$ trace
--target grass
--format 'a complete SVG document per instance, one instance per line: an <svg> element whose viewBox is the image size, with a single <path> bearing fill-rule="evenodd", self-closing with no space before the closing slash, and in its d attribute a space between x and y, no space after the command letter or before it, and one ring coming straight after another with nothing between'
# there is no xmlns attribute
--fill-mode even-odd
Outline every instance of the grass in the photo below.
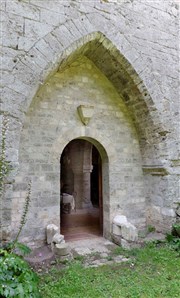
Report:
<svg viewBox="0 0 180 298"><path fill-rule="evenodd" d="M66 269L60 270L53 268L50 273L41 276L40 290L41 290L42 297L51 298L104 298L161 298L171 298L180 297L180 284L179 280L180 274L180 259L177 252L173 250L167 245L161 246L151 244L141 249L134 249L131 251L125 251L120 248L114 253L118 256L118 253L123 254L127 257L130 257L130 262L124 263L101 266L97 268L83 268L82 262L76 260L70 263Z"/></svg>

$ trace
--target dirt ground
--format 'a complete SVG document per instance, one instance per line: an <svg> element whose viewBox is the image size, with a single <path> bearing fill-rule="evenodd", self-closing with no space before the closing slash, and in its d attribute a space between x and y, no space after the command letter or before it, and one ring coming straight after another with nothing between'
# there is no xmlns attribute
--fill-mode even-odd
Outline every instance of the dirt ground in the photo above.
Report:
<svg viewBox="0 0 180 298"><path fill-rule="evenodd" d="M53 266L60 268L64 268L68 262L74 259L82 260L85 267L97 267L101 265L107 264L111 264L115 262L118 263L129 261L126 257L117 253L119 246L106 239L102 237L97 237L90 239L85 239L70 241L66 242L69 248L69 253L66 255L60 257L54 254L51 249L51 245L45 245L39 248L35 249L30 253L26 259L34 270L40 273L47 272ZM150 233L144 240L143 238L142 246L144 242L155 240L159 240L164 238L164 234L154 233Z"/></svg>

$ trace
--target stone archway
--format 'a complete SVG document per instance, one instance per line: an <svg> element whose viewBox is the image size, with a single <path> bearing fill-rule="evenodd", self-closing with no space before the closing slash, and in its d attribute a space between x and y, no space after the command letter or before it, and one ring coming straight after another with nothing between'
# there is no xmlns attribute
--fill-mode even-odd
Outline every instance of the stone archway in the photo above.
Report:
<svg viewBox="0 0 180 298"><path fill-rule="evenodd" d="M103 176L108 176L108 173L102 173L102 165L105 161L105 156L102 161L100 153L96 147L90 140L89 138L83 139L75 139L68 143L64 149L61 156L60 165L61 171L60 169L61 207L60 229L66 240L94 237L103 234L103 227L105 231L109 227L104 227L103 222L103 193L105 196L104 201L107 201L106 195L103 188Z"/></svg>
<svg viewBox="0 0 180 298"><path fill-rule="evenodd" d="M79 57L83 56L93 62L94 64L113 85L118 93L121 100L126 108L124 113L131 123L129 126L133 124L138 135L143 162L150 167L146 169L148 185L151 189L148 190L148 199L150 201L157 196L151 194L152 188L151 183L158 185L162 177L156 177L151 180L151 174L159 166L161 173L163 169L161 158L168 155L165 149L161 156L161 151L158 146L162 135L166 134L152 99L141 79L132 66L107 37L100 32L90 32L85 36L81 32L77 37L68 38L63 46L57 41L61 39L60 33L61 26L48 35L44 39L47 44L50 39L56 43L56 50L49 45L47 62L43 57L37 49L42 49L42 41L38 41L35 48L32 48L22 60L18 62L12 74L16 78L11 87L14 90L16 102L19 108L8 112L13 116L11 121L16 129L16 134L18 133L13 150L13 165L16 170L19 165L19 149L20 131L22 127L22 121L26 125L24 112L30 112L34 102L32 98L38 98L38 93L41 89L40 85L47 86L49 78L58 70L61 72L65 69ZM52 163L48 164L49 155L47 155L46 164L40 165L38 170L37 165L28 164L28 154L37 154L37 147L32 149L33 151L27 153L25 164L30 168L28 173L23 169L22 175L17 176L16 184L14 188L17 193L14 197L8 194L8 198L13 199L13 206L20 204L17 196L19 196L18 190L19 188L24 200L24 192L27 182L24 180L31 175L32 171L46 171L46 168L53 168ZM38 190L33 193L39 204L44 205L40 197L47 196L48 190L39 194ZM26 143L25 136L21 134L20 148ZM79 130L86 130L86 135L92 136L93 132L92 133L83 127L79 127ZM163 185L166 189L167 196L168 198L168 188L164 177ZM8 221L7 226L18 221L18 219L14 217L12 222ZM157 221L162 208L158 206L158 211L156 217ZM42 56L43 66L38 65L38 60ZM133 159L123 159L124 164L129 161L134 163ZM47 218L49 210L46 210L42 217ZM7 209L10 214L8 218L10 219L13 207ZM35 188L37 181L37 176L33 176ZM36 214L36 200L33 207ZM32 59L37 62L37 65L31 63ZM26 75L22 80L21 71ZM6 103L2 108L6 111ZM139 165L142 170L142 164L140 160ZM118 189L119 193L123 193L122 189ZM117 101L117 106L123 106ZM52 147L57 142L53 140ZM159 204L155 199L154 205ZM38 179L45 179L43 175ZM69 30L69 35L71 35L72 30ZM44 234L44 226L41 233ZM104 59L109 60L106 64ZM22 81L19 78L19 72L21 77ZM48 103L43 103L45 107ZM24 143L21 141L24 137ZM135 146L137 145L135 137ZM55 169L56 174L59 172ZM116 113L116 117L120 117ZM34 125L33 121L30 125ZM144 201L144 197L140 199ZM154 174L159 175L159 172ZM160 222L163 222L163 217ZM11 105L12 109L15 107ZM165 175L166 171L162 173ZM31 129L29 131L31 135ZM114 178L116 179L114 172Z"/></svg>

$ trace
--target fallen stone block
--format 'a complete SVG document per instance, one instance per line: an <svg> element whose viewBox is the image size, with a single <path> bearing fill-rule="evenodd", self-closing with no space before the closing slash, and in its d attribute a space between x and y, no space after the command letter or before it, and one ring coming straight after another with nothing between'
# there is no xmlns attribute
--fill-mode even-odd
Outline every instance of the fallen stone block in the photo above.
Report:
<svg viewBox="0 0 180 298"><path fill-rule="evenodd" d="M51 248L52 252L54 252L55 246L57 243L52 242L51 244ZM63 241L60 243L58 244L64 244L65 242L65 240L61 240Z"/></svg>
<svg viewBox="0 0 180 298"><path fill-rule="evenodd" d="M127 222L127 223L121 226L122 237L126 240L131 241L137 241L138 239L138 235L137 228L133 225L131 223Z"/></svg>
<svg viewBox="0 0 180 298"><path fill-rule="evenodd" d="M91 254L93 252L90 248L86 247L78 247L74 249L73 248L73 253L74 257L81 256L85 256Z"/></svg>
<svg viewBox="0 0 180 298"><path fill-rule="evenodd" d="M64 242L64 236L61 234L57 233L53 236L52 241L52 243L58 244L62 243L63 240Z"/></svg>
<svg viewBox="0 0 180 298"><path fill-rule="evenodd" d="M50 244L52 241L54 235L58 233L59 229L56 225L52 224L49 224L46 229L47 239L47 244Z"/></svg>
<svg viewBox="0 0 180 298"><path fill-rule="evenodd" d="M114 217L113 222L113 226L112 231L114 236L120 236L126 240L131 241L137 241L138 239L138 235L137 230L135 226L129 222L127 220L126 216L122 215L118 215Z"/></svg>
<svg viewBox="0 0 180 298"><path fill-rule="evenodd" d="M54 254L57 256L61 256L59 257L64 256L65 256L69 254L70 253L70 249L68 245L66 243L63 243L59 244L55 244L54 249Z"/></svg>
<svg viewBox="0 0 180 298"><path fill-rule="evenodd" d="M122 235L121 231L121 227L120 227L115 224L113 224L113 228L112 231L114 235L121 236Z"/></svg>
<svg viewBox="0 0 180 298"><path fill-rule="evenodd" d="M113 234L112 233L112 238L113 242L117 245L121 245L121 236L120 236Z"/></svg>
<svg viewBox="0 0 180 298"><path fill-rule="evenodd" d="M162 215L169 217L170 217L174 218L176 215L174 210L169 208L162 208Z"/></svg>
<svg viewBox="0 0 180 298"><path fill-rule="evenodd" d="M118 215L114 217L113 222L114 224L118 226L122 226L122 225L127 223L128 222L126 216L122 215Z"/></svg>

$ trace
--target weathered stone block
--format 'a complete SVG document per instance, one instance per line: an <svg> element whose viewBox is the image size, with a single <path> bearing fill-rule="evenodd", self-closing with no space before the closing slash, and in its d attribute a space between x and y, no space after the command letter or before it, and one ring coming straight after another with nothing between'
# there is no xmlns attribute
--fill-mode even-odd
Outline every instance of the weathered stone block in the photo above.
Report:
<svg viewBox="0 0 180 298"><path fill-rule="evenodd" d="M164 216L171 217L175 217L175 211L172 209L166 208L162 208L162 215Z"/></svg>
<svg viewBox="0 0 180 298"><path fill-rule="evenodd" d="M112 231L114 235L121 236L122 235L121 230L121 228L115 224L113 224L113 228Z"/></svg>
<svg viewBox="0 0 180 298"><path fill-rule="evenodd" d="M47 237L47 244L50 244L51 243L54 236L54 235L58 233L59 229L56 225L52 224L49 224L46 229Z"/></svg>
<svg viewBox="0 0 180 298"><path fill-rule="evenodd" d="M46 9L41 9L41 20L44 24L45 23L56 26L61 23L65 22L65 16L61 14L59 14L55 12L51 12L50 10Z"/></svg>
<svg viewBox="0 0 180 298"><path fill-rule="evenodd" d="M114 224L118 226L122 226L122 225L127 223L127 219L126 216L122 215L118 215L114 217L113 222Z"/></svg>
<svg viewBox="0 0 180 298"><path fill-rule="evenodd" d="M120 215L118 215L114 217L113 222L113 229L112 231L114 235L122 237L127 240L130 241L137 241L138 237L138 233L136 227L134 225L127 221L127 220L126 216Z"/></svg>
<svg viewBox="0 0 180 298"><path fill-rule="evenodd" d="M29 19L25 19L25 37L30 37L28 38L33 39L37 40L37 39L42 37L46 34L52 31L53 27L50 25L45 23L39 22L34 22L34 21Z"/></svg>
<svg viewBox="0 0 180 298"><path fill-rule="evenodd" d="M14 15L18 15L24 17L26 17L33 20L39 20L40 12L39 14L39 9L36 7L34 7L28 3L23 3L19 1L20 2L15 1L9 2L9 0L6 4L6 8L8 12L14 14Z"/></svg>
<svg viewBox="0 0 180 298"><path fill-rule="evenodd" d="M129 241L137 241L138 239L138 235L137 228L133 225L131 223L127 223L121 226L122 236L123 238Z"/></svg>
<svg viewBox="0 0 180 298"><path fill-rule="evenodd" d="M53 243L59 244L63 242L61 241L64 241L64 236L58 233L57 233L53 236L52 240L52 244Z"/></svg>
<svg viewBox="0 0 180 298"><path fill-rule="evenodd" d="M61 244L56 244L54 248L54 251L55 255L60 256L64 256L69 254L70 250L69 246L65 243Z"/></svg>

